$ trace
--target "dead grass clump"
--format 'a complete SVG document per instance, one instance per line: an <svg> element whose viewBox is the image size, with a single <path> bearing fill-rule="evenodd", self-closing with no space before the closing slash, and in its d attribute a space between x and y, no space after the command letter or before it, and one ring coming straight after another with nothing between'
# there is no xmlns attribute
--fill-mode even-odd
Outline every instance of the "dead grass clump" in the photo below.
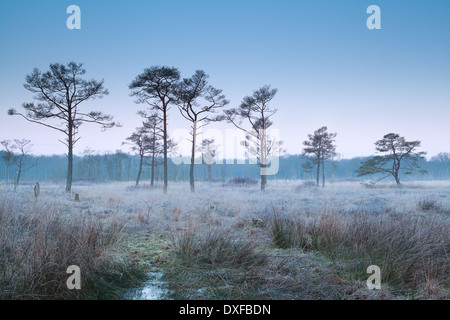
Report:
<svg viewBox="0 0 450 320"><path fill-rule="evenodd" d="M184 299L203 299L207 298L220 299L251 299L255 297L255 289L259 286L254 282L258 280L255 275L259 269L263 268L267 261L267 256L265 252L259 249L255 243L250 241L243 233L217 227L204 230L196 230L191 227L174 235L172 239L172 257L168 265L165 269L165 278L171 285L171 289Z"/></svg>
<svg viewBox="0 0 450 320"><path fill-rule="evenodd" d="M307 228L304 222L299 219L296 219L292 217L279 217L275 212L273 218L271 220L269 226L269 234L271 238L274 245L278 248L284 249L291 248L295 248L310 249L310 237L308 234Z"/></svg>
<svg viewBox="0 0 450 320"><path fill-rule="evenodd" d="M212 229L196 232L191 229L186 230L172 238L172 246L178 263L188 266L192 266L232 268L250 267L264 263L266 258L264 252L258 251L255 244L245 239L242 235L230 230L224 230L219 228Z"/></svg>
<svg viewBox="0 0 450 320"><path fill-rule="evenodd" d="M149 224L150 222L150 212L147 212L139 211L138 216L138 222L141 224Z"/></svg>
<svg viewBox="0 0 450 320"><path fill-rule="evenodd" d="M441 211L442 206L440 201L437 197L428 195L423 197L418 201L417 206L421 211L434 211L438 212Z"/></svg>

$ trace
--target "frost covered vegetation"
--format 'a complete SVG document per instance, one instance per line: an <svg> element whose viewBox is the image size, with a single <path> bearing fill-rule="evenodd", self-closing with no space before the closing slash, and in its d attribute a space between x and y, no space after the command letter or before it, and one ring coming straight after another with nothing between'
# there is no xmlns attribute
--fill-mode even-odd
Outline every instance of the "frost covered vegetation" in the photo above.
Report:
<svg viewBox="0 0 450 320"><path fill-rule="evenodd" d="M138 287L150 271L163 272L168 294L160 298L210 299L450 299L449 264L450 236L450 182L405 182L400 189L392 184L363 185L358 182L335 182L323 188L299 181L271 181L263 194L257 185L214 182L199 182L192 194L187 183L172 183L166 196L159 184L152 189L144 183L139 187L132 187L130 183L74 185L71 194L65 193L59 185L42 183L39 197L35 202L32 185L22 184L15 192L11 186L0 185L0 299L122 299L125 288ZM82 290L68 290L66 286L66 268L70 265L81 266ZM366 285L368 265L378 265L381 270L382 290L368 290ZM74 193L78 193L81 201L74 201Z"/></svg>

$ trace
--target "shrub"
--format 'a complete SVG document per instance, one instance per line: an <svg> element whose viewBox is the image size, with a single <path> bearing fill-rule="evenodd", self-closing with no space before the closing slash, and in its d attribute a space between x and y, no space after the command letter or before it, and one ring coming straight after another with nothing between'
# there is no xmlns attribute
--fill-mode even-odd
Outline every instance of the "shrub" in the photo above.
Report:
<svg viewBox="0 0 450 320"><path fill-rule="evenodd" d="M229 183L235 185L254 185L258 183L258 180L253 179L248 177L236 177L234 178L229 180Z"/></svg>
<svg viewBox="0 0 450 320"><path fill-rule="evenodd" d="M425 211L440 211L441 207L441 205L440 201L436 197L430 196L426 196L419 200L417 205L420 210Z"/></svg>
<svg viewBox="0 0 450 320"><path fill-rule="evenodd" d="M306 181L305 181L300 185L296 186L294 190L296 192L300 192L304 190L309 190L313 188L316 188L316 183L314 181L308 180Z"/></svg>

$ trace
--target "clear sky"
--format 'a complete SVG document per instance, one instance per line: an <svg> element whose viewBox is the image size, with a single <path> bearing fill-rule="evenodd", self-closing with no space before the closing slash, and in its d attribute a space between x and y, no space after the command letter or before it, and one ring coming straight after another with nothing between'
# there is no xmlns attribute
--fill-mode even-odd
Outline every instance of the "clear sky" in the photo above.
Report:
<svg viewBox="0 0 450 320"><path fill-rule="evenodd" d="M0 140L22 138L32 139L34 154L64 154L68 150L57 140L65 138L55 131L6 114L9 108L22 109L22 102L33 102L33 95L24 88L25 77L36 67L47 72L50 63L84 62L87 78L103 79L110 94L102 99L81 104L80 109L85 111L98 110L112 115L124 125L101 133L98 126L84 125L80 128L81 139L76 146L75 154L80 154L86 146L101 151L128 150L120 144L142 122L136 112L145 106L134 103L127 85L146 68L157 64L178 67L183 77L190 77L198 68L210 75L210 84L221 89L231 102L230 106L238 106L243 97L268 83L279 90L271 105L279 110L272 120L289 154L300 153L308 134L325 125L333 132L337 132L337 151L346 158L374 154L374 142L390 132L398 133L408 140L422 140L422 150L432 156L440 152L450 152L450 0L425 0L421 1L379 0L308 1L292 0L173 0L85 1L79 0L27 1L2 1L0 12ZM381 30L370 30L366 27L367 7L374 4L381 8ZM73 4L81 8L81 30L70 30L66 27L67 7ZM170 112L169 132L189 128L189 124L173 106ZM210 125L204 129L234 129L230 124Z"/></svg>

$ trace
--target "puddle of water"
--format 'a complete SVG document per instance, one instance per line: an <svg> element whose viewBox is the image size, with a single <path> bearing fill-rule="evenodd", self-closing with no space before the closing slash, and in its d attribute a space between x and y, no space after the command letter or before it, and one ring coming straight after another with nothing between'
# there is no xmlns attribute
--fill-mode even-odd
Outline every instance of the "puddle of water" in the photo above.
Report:
<svg viewBox="0 0 450 320"><path fill-rule="evenodd" d="M168 290L165 282L161 280L163 273L161 272L150 272L149 275L149 279L143 283L141 287L129 290L125 295L125 299L130 300L158 300L167 299Z"/></svg>

